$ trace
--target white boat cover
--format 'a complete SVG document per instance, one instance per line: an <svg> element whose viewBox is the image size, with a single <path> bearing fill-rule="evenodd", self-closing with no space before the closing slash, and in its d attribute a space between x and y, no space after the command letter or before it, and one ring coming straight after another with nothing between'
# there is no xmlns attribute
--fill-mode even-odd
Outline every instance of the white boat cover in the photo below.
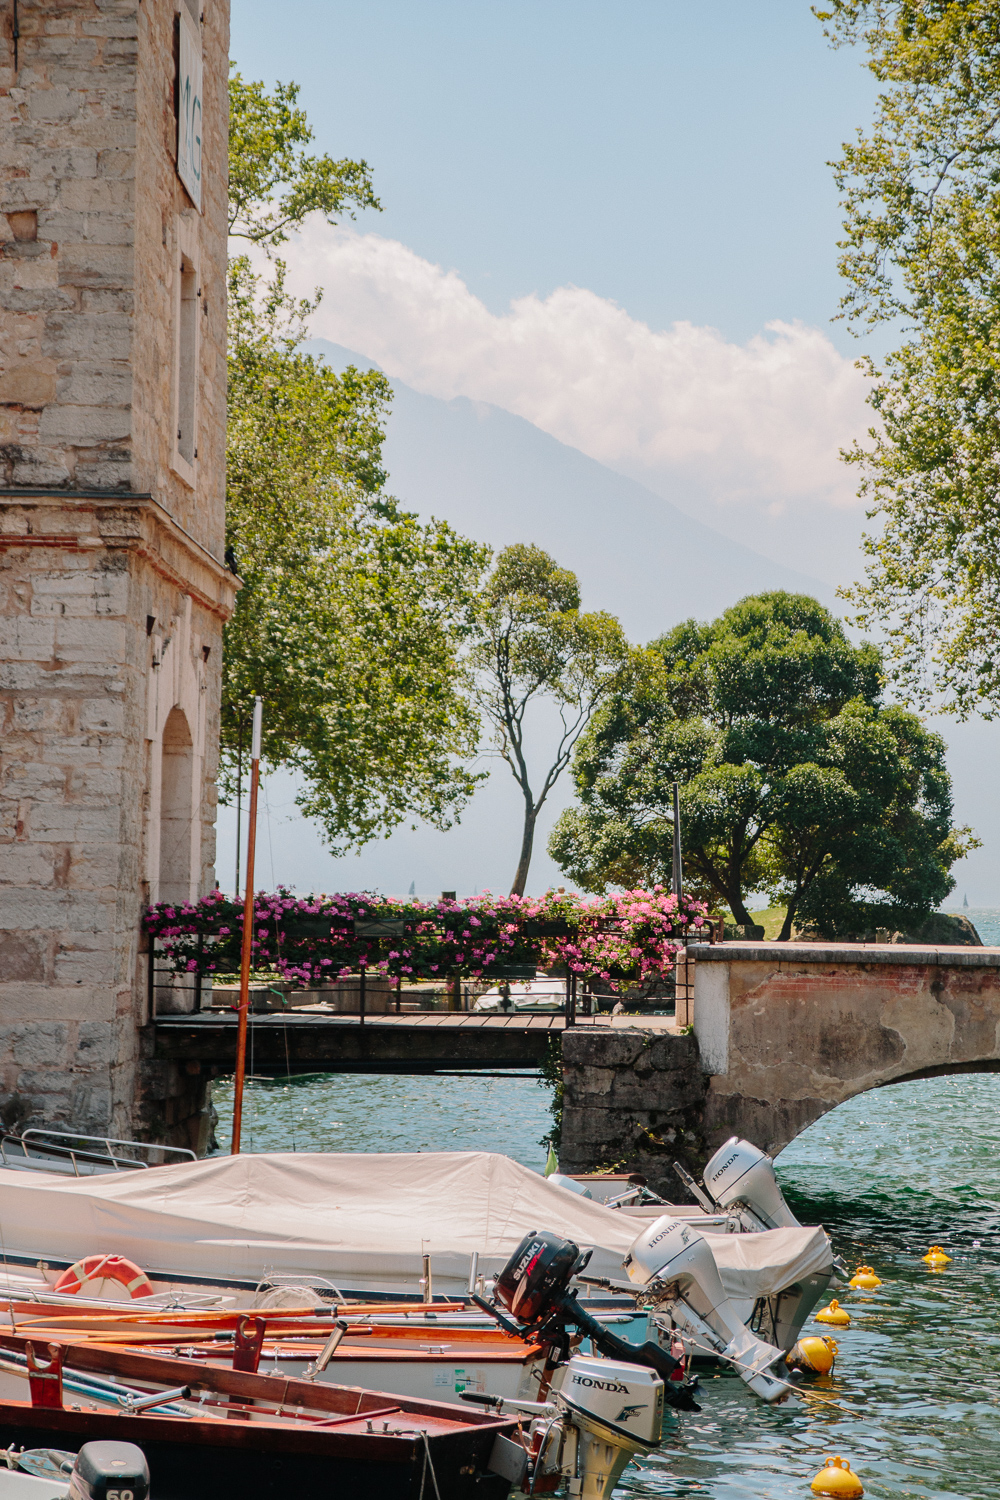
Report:
<svg viewBox="0 0 1000 1500"><path fill-rule="evenodd" d="M431 1254L435 1293L454 1293L467 1288L472 1254L478 1251L482 1275L499 1271L526 1232L546 1228L594 1250L591 1273L622 1278L622 1259L642 1226L611 1209L559 1187L507 1157L492 1152L251 1154L75 1179L42 1172L0 1171L0 1254L70 1261L91 1253L123 1253L159 1280L178 1275L255 1283L268 1276L324 1277L338 1287L372 1290L416 1289L423 1254ZM769 1294L816 1270L829 1270L833 1253L821 1229L781 1229L756 1235L708 1235L728 1293L743 1300Z"/></svg>

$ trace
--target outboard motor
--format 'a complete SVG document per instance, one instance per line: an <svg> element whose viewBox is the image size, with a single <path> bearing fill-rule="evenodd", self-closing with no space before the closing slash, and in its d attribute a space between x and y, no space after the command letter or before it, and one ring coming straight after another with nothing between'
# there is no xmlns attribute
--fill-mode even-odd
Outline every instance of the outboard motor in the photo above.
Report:
<svg viewBox="0 0 1000 1500"><path fill-rule="evenodd" d="M526 1235L495 1280L494 1296L515 1322L494 1305L475 1295L472 1300L495 1318L506 1331L522 1339L549 1345L553 1396L548 1402L534 1402L462 1392L462 1399L504 1410L516 1410L534 1415L527 1450L499 1437L490 1466L529 1493L541 1492L543 1478L568 1480L568 1493L589 1500L608 1500L628 1462L636 1455L649 1453L660 1441L664 1404L697 1412L692 1385L684 1379L684 1363L650 1340L638 1347L623 1341L589 1314L569 1291L570 1282L590 1259L574 1243L543 1231ZM571 1330L586 1335L601 1356L569 1355Z"/></svg>
<svg viewBox="0 0 1000 1500"><path fill-rule="evenodd" d="M784 1227L802 1227L786 1204L777 1181L772 1160L768 1155L749 1142L734 1136L715 1152L705 1168L703 1181L708 1194L718 1207L733 1214L739 1219L742 1229L751 1232Z"/></svg>
<svg viewBox="0 0 1000 1500"><path fill-rule="evenodd" d="M776 1377L772 1367L785 1361L783 1351L757 1338L744 1324L723 1288L716 1261L703 1236L689 1224L666 1215L658 1219L635 1240L623 1264L633 1285L646 1288L659 1327L674 1327L701 1352L714 1353L733 1365L739 1375L754 1393L770 1402L784 1398L790 1391L787 1382Z"/></svg>
<svg viewBox="0 0 1000 1500"><path fill-rule="evenodd" d="M118 1500L128 1494L134 1500L148 1500L150 1479L148 1466L142 1450L132 1443L111 1440L87 1442L79 1451L70 1477L68 1500Z"/></svg>

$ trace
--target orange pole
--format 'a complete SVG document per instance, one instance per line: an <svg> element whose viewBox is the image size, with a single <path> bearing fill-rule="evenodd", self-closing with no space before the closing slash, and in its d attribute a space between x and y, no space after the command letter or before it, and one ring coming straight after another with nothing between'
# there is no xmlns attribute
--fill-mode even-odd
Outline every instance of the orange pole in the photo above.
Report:
<svg viewBox="0 0 1000 1500"><path fill-rule="evenodd" d="M242 940L236 1064L234 1091L231 1154L240 1154L249 1006L249 985L252 951L254 914L254 873L262 709L262 700L258 697L255 701L251 758L251 778L248 822L245 899Z"/></svg>

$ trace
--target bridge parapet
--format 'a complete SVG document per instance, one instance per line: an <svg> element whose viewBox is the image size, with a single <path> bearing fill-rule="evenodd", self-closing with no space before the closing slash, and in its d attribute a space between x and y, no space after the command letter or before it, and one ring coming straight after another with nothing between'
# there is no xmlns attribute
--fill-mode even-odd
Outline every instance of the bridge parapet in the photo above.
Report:
<svg viewBox="0 0 1000 1500"><path fill-rule="evenodd" d="M901 945L729 943L720 946L696 945L687 950L695 962L694 1030L708 1083L703 1134L710 1147L737 1133L775 1154L832 1107L867 1090L902 1080L973 1071L1000 1071L1000 948Z"/></svg>

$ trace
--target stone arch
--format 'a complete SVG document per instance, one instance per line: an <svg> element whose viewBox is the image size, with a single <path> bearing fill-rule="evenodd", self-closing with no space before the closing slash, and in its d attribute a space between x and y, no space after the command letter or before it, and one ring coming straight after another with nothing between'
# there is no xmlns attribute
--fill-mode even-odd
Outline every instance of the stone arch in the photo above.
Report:
<svg viewBox="0 0 1000 1500"><path fill-rule="evenodd" d="M194 745L186 714L176 705L167 717L162 736L158 894L161 901L179 902L189 900L192 894L192 826L194 815Z"/></svg>
<svg viewBox="0 0 1000 1500"><path fill-rule="evenodd" d="M805 1131L839 1106L874 1090L917 1081L947 1076L989 1073L1000 1073L1000 1058L985 1058L976 1060L951 1062L884 1077L855 1090L834 1101L813 1100L804 1102L815 1107L796 1115L793 1129L791 1119L784 1120L779 1127L778 1139L769 1149L776 1157Z"/></svg>

